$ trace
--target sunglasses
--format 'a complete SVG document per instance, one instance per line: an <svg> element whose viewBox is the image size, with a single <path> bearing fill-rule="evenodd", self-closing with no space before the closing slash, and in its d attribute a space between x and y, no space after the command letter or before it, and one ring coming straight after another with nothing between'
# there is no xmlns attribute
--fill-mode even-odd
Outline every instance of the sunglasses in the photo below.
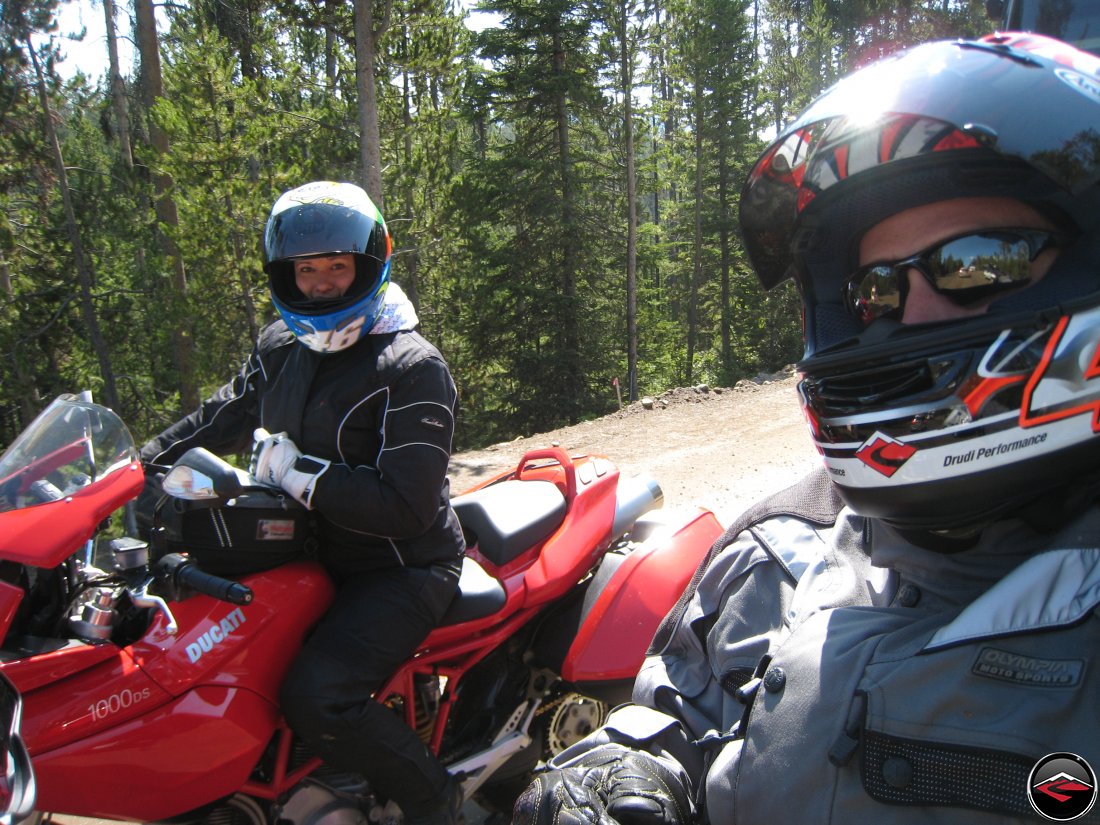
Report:
<svg viewBox="0 0 1100 825"><path fill-rule="evenodd" d="M1063 235L1049 231L1028 229L990 229L950 238L904 259L894 262L880 262L860 267L844 286L844 300L848 311L865 324L886 316L900 316L904 308L909 288L908 270L912 268L920 272L936 292L960 306L971 306L990 297L1026 286L1031 282L1031 264L1043 251L1063 244Z"/></svg>

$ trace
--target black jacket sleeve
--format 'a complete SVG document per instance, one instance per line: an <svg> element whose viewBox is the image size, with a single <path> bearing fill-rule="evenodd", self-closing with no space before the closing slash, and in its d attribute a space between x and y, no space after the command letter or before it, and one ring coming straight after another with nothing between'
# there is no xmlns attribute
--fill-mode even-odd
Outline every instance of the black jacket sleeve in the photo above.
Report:
<svg viewBox="0 0 1100 825"><path fill-rule="evenodd" d="M191 447L203 447L219 455L233 454L247 449L252 442L253 432L259 421L256 384L261 372L259 350L255 349L235 378L221 387L202 403L198 409L178 421L150 440L141 449L140 453L143 464L163 466L170 465Z"/></svg>

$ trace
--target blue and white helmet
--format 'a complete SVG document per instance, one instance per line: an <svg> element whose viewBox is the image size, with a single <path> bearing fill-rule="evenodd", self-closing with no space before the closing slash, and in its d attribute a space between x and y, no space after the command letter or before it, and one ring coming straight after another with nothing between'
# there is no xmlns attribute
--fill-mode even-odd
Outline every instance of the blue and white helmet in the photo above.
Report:
<svg viewBox="0 0 1100 825"><path fill-rule="evenodd" d="M382 215L363 189L351 183L316 181L283 193L273 206L265 229L263 246L264 270L268 274L272 300L290 330L301 342L314 351L325 353L346 349L370 331L382 310L389 282L392 242ZM355 281L342 297L328 299L310 299L297 288L294 273L295 259L352 254L356 265Z"/></svg>

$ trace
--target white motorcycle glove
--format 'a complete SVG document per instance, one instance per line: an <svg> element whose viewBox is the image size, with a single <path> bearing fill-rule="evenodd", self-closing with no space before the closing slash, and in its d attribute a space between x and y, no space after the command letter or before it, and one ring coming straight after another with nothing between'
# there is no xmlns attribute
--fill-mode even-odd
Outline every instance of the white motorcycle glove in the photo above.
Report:
<svg viewBox="0 0 1100 825"><path fill-rule="evenodd" d="M250 473L263 484L284 490L306 507L312 509L311 501L317 481L330 466L330 461L303 454L286 433L270 434L260 427L254 434L255 441L250 464Z"/></svg>

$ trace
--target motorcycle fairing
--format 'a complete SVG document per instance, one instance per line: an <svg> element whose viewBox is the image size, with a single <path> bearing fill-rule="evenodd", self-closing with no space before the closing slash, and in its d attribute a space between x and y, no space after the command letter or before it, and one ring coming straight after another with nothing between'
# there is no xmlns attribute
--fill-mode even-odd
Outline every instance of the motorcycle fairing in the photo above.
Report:
<svg viewBox="0 0 1100 825"><path fill-rule="evenodd" d="M147 755L165 753L165 765L152 767L167 774L180 735L188 740L177 747L191 751L192 717L228 715L224 721L206 720L203 727L213 732L223 728L229 750L243 742L253 743L232 755L221 753L221 764L241 775L227 793L240 787L259 758L278 719L275 695L300 640L331 602L331 580L315 562L300 562L245 579L259 596L250 606L238 607L202 596L170 603L173 613L184 632L169 635L165 618L159 613L144 637L128 648L74 643L58 650L6 663L3 668L23 693L27 710L23 729L46 799L69 768L56 768L79 760L66 751L68 745L84 754L86 769L90 743L105 742L114 763L146 766ZM80 790L81 796L38 803L51 811L131 818L147 821L198 806L193 788L170 801L134 800L116 785L126 776L113 778L115 798L97 788ZM234 689L224 706L195 710L188 697L209 695L215 689ZM173 746L150 748L160 727ZM280 609L289 602L300 605L295 611ZM117 803L124 798L127 809L121 810ZM199 775L209 768L195 767Z"/></svg>
<svg viewBox="0 0 1100 825"><path fill-rule="evenodd" d="M331 603L335 588L319 563L302 560L263 573L241 577L240 581L254 590L252 603L240 607L201 596L174 602L170 606L182 632L169 635L164 617L160 615L149 631L129 648L137 662L162 689L175 697L199 683L243 687L275 703L279 686L302 640Z"/></svg>
<svg viewBox="0 0 1100 825"><path fill-rule="evenodd" d="M116 658L119 653L118 648L112 645L92 645L82 641L53 639L37 639L41 648L21 658L4 662L0 668L23 695L62 679L69 678L83 670L92 668L107 660ZM24 639L21 644L26 645L30 640Z"/></svg>
<svg viewBox="0 0 1100 825"><path fill-rule="evenodd" d="M138 495L144 484L144 476L140 463L135 461L115 471L91 486L76 491L62 499L4 512L4 534L2 538L2 553L5 560L47 569L60 565L82 544L93 537L104 520L113 512Z"/></svg>
<svg viewBox="0 0 1100 825"><path fill-rule="evenodd" d="M681 526L674 533L660 532L631 550L599 593L585 617L563 663L562 676L567 682L580 683L634 678L643 662L646 650L660 622L677 601L708 549L723 532L723 527L710 510L701 510L695 517Z"/></svg>
<svg viewBox="0 0 1100 825"><path fill-rule="evenodd" d="M24 667L42 669L41 656L6 664L3 671L23 693L25 708L24 739L37 767L39 755L70 743L87 739L147 713L169 701L171 697L157 686L135 663L127 651L108 645L86 646L82 648L72 647L47 656L52 662L56 673L55 678L33 689L25 688ZM102 652L112 655L101 656L98 664L88 666L93 654Z"/></svg>
<svg viewBox="0 0 1100 825"><path fill-rule="evenodd" d="M63 747L34 756L34 767L38 780L38 808L53 812L145 822L164 820L183 811L189 811L232 794L244 784L266 748L279 718L277 707L251 691L221 686L200 686L149 713Z"/></svg>
<svg viewBox="0 0 1100 825"><path fill-rule="evenodd" d="M0 582L0 639L5 637L16 615L24 596L23 588L7 582Z"/></svg>

